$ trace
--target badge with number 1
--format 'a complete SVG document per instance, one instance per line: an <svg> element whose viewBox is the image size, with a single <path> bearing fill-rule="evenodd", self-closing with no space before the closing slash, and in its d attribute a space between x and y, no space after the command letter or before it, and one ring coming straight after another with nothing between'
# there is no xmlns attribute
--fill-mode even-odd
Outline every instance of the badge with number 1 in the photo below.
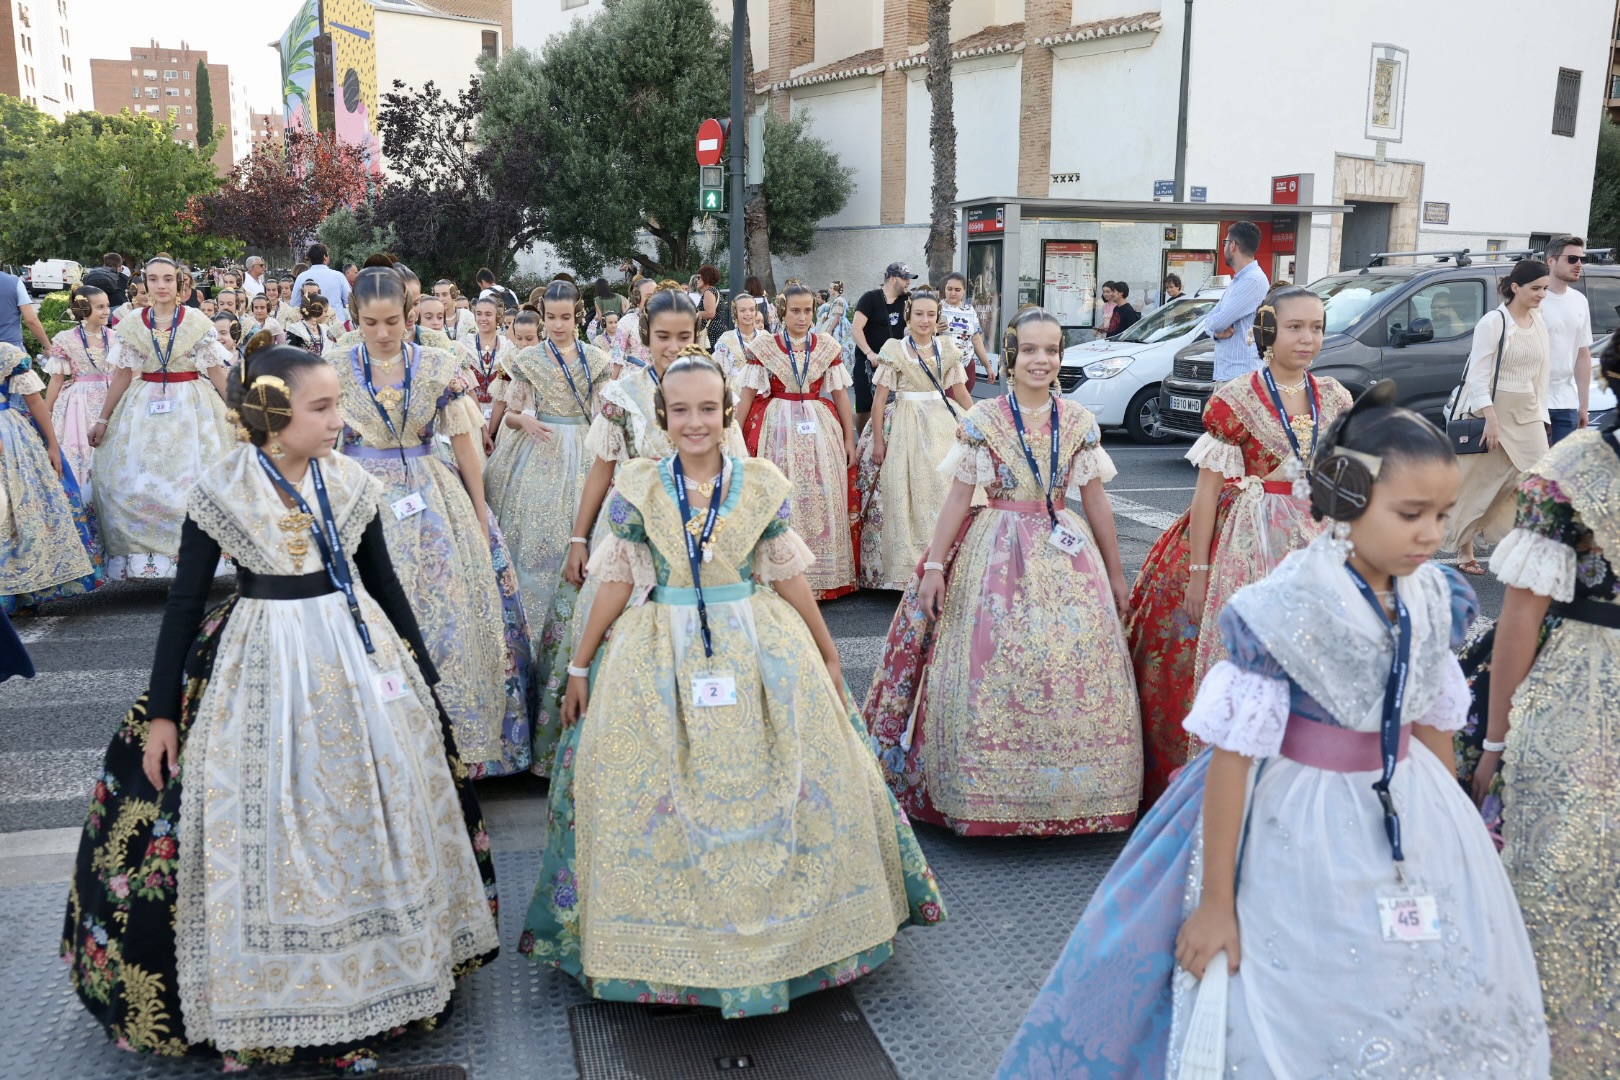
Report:
<svg viewBox="0 0 1620 1080"><path fill-rule="evenodd" d="M714 707L736 705L737 699L735 677L727 675L722 676L699 676L693 679L692 686L694 704L698 707Z"/></svg>
<svg viewBox="0 0 1620 1080"><path fill-rule="evenodd" d="M1049 536L1048 542L1066 555L1072 556L1078 553L1085 543L1085 539L1083 534L1059 522L1053 528Z"/></svg>
<svg viewBox="0 0 1620 1080"><path fill-rule="evenodd" d="M397 519L401 521L422 512L426 509L425 501L419 492L412 492L403 498L392 503L391 507Z"/></svg>
<svg viewBox="0 0 1620 1080"><path fill-rule="evenodd" d="M410 691L407 683L399 669L395 669L376 676L376 685L382 700L386 703L395 701L405 697Z"/></svg>

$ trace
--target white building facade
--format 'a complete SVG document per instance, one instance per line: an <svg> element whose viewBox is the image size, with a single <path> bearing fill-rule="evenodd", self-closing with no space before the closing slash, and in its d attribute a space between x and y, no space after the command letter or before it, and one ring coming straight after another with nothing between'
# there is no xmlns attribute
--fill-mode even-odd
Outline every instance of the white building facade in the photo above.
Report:
<svg viewBox="0 0 1620 1080"><path fill-rule="evenodd" d="M1530 19L1522 5L1504 0L1367 0L1350 6L1263 0L956 0L952 26L958 199L1037 198L1144 201L1174 175L1184 20L1192 12L1186 179L1210 203L1270 204L1274 177L1299 177L1302 184L1282 196L1302 204L1344 204L1354 213L1314 215L1306 267L1280 260L1267 273L1308 281L1386 250L1531 247L1553 233L1586 230L1599 125L1607 120L1616 0L1560 0L1554 16ZM752 0L750 8L758 106L811 117L811 126L853 170L856 189L844 211L824 221L816 249L806 257L777 260L776 271L820 282L836 276L864 289L896 258L921 265L930 207L929 96L926 87L926 0ZM1156 282L1157 265L1134 276Z"/></svg>
<svg viewBox="0 0 1620 1080"><path fill-rule="evenodd" d="M71 0L0 0L0 88L0 92L23 100L58 120L73 112L91 109L90 72L73 43L70 22Z"/></svg>

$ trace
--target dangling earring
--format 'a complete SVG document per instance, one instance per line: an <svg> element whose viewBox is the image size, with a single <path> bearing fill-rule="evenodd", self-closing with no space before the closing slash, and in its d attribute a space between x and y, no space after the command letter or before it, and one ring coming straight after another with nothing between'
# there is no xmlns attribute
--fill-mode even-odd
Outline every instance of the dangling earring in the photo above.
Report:
<svg viewBox="0 0 1620 1080"><path fill-rule="evenodd" d="M1268 367L1272 364L1274 355L1272 347L1268 346L1264 351L1262 358L1263 364Z"/></svg>
<svg viewBox="0 0 1620 1080"><path fill-rule="evenodd" d="M1354 542L1350 540L1351 523L1343 521L1336 521L1333 526L1331 532L1331 544L1337 557L1342 561L1347 561L1354 554L1355 548Z"/></svg>
<svg viewBox="0 0 1620 1080"><path fill-rule="evenodd" d="M284 450L278 440L272 440L266 448L267 452L271 457L279 459L284 456Z"/></svg>

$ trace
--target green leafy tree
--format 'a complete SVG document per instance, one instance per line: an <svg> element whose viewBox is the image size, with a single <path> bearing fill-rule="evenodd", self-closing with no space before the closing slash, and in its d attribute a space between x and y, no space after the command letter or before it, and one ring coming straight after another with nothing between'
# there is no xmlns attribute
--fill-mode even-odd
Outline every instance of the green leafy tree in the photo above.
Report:
<svg viewBox="0 0 1620 1080"><path fill-rule="evenodd" d="M523 48L510 51L497 64L484 61L479 141L497 145L527 131L547 150L550 166L528 197L532 205L546 208L545 239L554 245L568 264L584 272L630 257L653 274L677 272L688 266L698 197L693 141L698 126L705 117L727 115L729 88L729 44L706 0L606 0L602 10L550 41L539 56ZM653 255L640 250L638 241L644 232L657 242Z"/></svg>
<svg viewBox="0 0 1620 1080"><path fill-rule="evenodd" d="M771 247L774 254L804 255L814 248L817 222L842 210L854 191L853 171L842 164L826 142L807 133L808 114L802 113L787 121L768 112L765 123L763 192L769 212Z"/></svg>
<svg viewBox="0 0 1620 1080"><path fill-rule="evenodd" d="M31 104L7 95L0 94L0 166L11 160L23 156L30 148L54 133L59 125L50 116Z"/></svg>
<svg viewBox="0 0 1620 1080"><path fill-rule="evenodd" d="M1590 247L1620 245L1620 126L1606 119L1601 123L1596 155L1594 182L1590 207L1587 239Z"/></svg>
<svg viewBox="0 0 1620 1080"><path fill-rule="evenodd" d="M208 69L206 63L200 59L197 65L196 78L197 142L200 147L207 147L213 143L215 135L212 95Z"/></svg>
<svg viewBox="0 0 1620 1080"><path fill-rule="evenodd" d="M380 228L349 207L341 207L327 216L317 228L317 238L328 248L331 266L339 268L349 261L361 266L371 255L397 250L400 246L399 239L392 225Z"/></svg>
<svg viewBox="0 0 1620 1080"><path fill-rule="evenodd" d="M217 189L219 180L209 156L188 144L176 142L164 123L126 113L115 116L82 113L70 115L53 133L31 146L26 154L0 164L0 261L25 262L45 258L67 258L91 265L106 251L118 251L136 259L164 249L179 258L202 262L238 252L241 246L197 230L187 208L193 198Z"/></svg>

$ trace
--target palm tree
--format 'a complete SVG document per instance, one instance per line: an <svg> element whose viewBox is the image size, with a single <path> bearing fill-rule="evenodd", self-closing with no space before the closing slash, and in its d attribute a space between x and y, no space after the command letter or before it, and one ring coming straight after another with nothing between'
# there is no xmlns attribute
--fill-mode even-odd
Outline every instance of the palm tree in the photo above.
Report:
<svg viewBox="0 0 1620 1080"><path fill-rule="evenodd" d="M281 80L283 84L282 97L285 102L296 97L302 104L306 123L310 120L310 105L307 89L297 83L296 76L313 69L313 57L314 39L318 30L317 0L306 0L296 14L281 42L280 55Z"/></svg>
<svg viewBox="0 0 1620 1080"><path fill-rule="evenodd" d="M938 288L954 263L956 248L956 215L951 205L957 197L956 174L956 137L950 37L950 0L929 0L927 23L927 69L926 84L931 101L930 137L933 165L930 232L925 245L929 283Z"/></svg>

